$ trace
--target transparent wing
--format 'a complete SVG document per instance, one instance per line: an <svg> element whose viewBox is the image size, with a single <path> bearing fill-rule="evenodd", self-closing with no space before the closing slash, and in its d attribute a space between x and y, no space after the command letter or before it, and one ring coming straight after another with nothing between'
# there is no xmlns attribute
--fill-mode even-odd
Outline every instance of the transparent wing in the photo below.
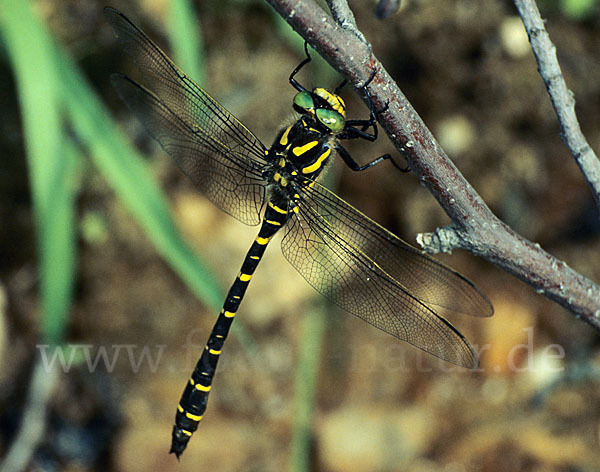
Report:
<svg viewBox="0 0 600 472"><path fill-rule="evenodd" d="M260 211L265 194L262 172L265 162L266 147L247 128L176 66L144 33L119 12L111 8L105 8L105 14L125 50L133 59L142 73L148 89L121 75L113 76L113 83L122 99L137 116L151 134L174 159L178 165L201 191L219 207L244 223L254 225L260 222Z"/></svg>
<svg viewBox="0 0 600 472"><path fill-rule="evenodd" d="M299 212L291 217L282 244L283 254L313 287L342 308L382 330L423 350L454 364L470 367L477 365L476 353L465 338L441 315L439 311L455 311L477 316L491 316L493 310L487 298L464 277L410 246L316 182L312 187L303 189Z"/></svg>

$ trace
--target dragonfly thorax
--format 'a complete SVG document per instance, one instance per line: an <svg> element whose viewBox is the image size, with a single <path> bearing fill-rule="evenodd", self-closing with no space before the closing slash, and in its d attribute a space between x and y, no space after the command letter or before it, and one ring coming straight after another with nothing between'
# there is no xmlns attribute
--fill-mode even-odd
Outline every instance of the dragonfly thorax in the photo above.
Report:
<svg viewBox="0 0 600 472"><path fill-rule="evenodd" d="M286 188L291 181L295 187L308 185L309 181L317 178L326 166L332 151L332 141L335 137L319 129L317 121L309 116L304 116L288 127L280 131L269 151L268 158L270 165L270 169L266 177Z"/></svg>

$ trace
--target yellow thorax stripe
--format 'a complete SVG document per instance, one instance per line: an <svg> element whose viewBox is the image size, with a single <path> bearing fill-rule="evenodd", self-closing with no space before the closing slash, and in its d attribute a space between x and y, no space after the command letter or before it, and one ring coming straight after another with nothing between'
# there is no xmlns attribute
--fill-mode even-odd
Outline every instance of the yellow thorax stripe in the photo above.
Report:
<svg viewBox="0 0 600 472"><path fill-rule="evenodd" d="M327 148L327 150L319 156L319 157L312 165L302 168L302 172L303 174L307 174L312 173L318 170L322 165L324 160L329 156L331 152L331 148Z"/></svg>
<svg viewBox="0 0 600 472"><path fill-rule="evenodd" d="M293 153L297 156L299 156L313 148L319 144L319 142L315 140L308 143L302 146L297 146L292 149Z"/></svg>
<svg viewBox="0 0 600 472"><path fill-rule="evenodd" d="M280 143L282 146L286 146L288 143L288 136L291 130L293 125L290 125L285 131L280 139Z"/></svg>

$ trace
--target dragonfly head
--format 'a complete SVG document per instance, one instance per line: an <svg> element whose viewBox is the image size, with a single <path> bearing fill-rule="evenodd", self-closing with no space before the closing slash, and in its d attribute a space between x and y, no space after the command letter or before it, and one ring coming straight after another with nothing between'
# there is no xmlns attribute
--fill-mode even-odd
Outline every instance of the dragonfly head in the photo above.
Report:
<svg viewBox="0 0 600 472"><path fill-rule="evenodd" d="M296 94L293 101L294 108L297 112L314 116L318 122L333 133L340 133L345 127L345 104L341 97L328 91L323 88L315 88L312 92L305 90Z"/></svg>

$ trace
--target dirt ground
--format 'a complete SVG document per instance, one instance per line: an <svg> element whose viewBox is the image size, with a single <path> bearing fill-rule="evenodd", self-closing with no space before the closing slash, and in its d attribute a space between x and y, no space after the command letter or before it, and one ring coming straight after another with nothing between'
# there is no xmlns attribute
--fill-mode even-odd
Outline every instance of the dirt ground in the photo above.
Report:
<svg viewBox="0 0 600 472"><path fill-rule="evenodd" d="M52 402L47 435L29 470L107 471L190 470L241 471L279 471L289 469L295 402L294 386L303 320L313 311L326 310L327 325L319 361L315 406L310 421L311 471L600 471L600 354L598 333L529 287L489 263L463 252L439 258L476 282L494 304L495 317L452 320L482 352L480 368L472 372L445 364L326 304L284 259L275 240L252 282L239 314L252 342L242 342L236 333L228 340L205 417L179 464L168 452L176 403L218 312L198 301L160 256L91 163L83 156L78 218L97 218L103 229L99 238L79 233L75 304L67 340L94 357L104 349L115 363L111 368L101 363L91 373L85 362L61 376ZM412 0L398 14L384 21L374 19L372 2L351 2L359 25L378 57L464 175L503 222L593 280L600 281L600 228L591 193L559 135L557 121L511 1ZM103 2L36 1L54 36L68 49L130 138L140 146L172 205L176 222L225 290L233 280L256 231L221 212L199 194L162 151L144 133L110 87L110 72L131 70L102 15ZM7 60L0 64L1 93L0 152L3 156L0 231L0 281L6 308L2 322L6 364L0 375L0 455L4 455L19 421L39 338L35 242L18 105ZM207 90L269 145L278 128L290 118L293 92L286 78L302 58L282 37L278 20L265 2L195 2L206 49ZM329 182L339 195L413 245L415 235L449 223L433 197L412 174L399 175L387 163L356 175L336 161ZM600 150L600 17L598 8L586 19L571 19L551 1L540 5L569 87L573 91L583 132L594 150ZM168 1L113 2L165 48L164 24ZM394 150L384 135L375 143L353 143L347 147L360 162ZM351 116L364 118L368 110L349 88L343 93ZM300 79L307 85L336 86L336 75L321 79L310 66Z"/></svg>

